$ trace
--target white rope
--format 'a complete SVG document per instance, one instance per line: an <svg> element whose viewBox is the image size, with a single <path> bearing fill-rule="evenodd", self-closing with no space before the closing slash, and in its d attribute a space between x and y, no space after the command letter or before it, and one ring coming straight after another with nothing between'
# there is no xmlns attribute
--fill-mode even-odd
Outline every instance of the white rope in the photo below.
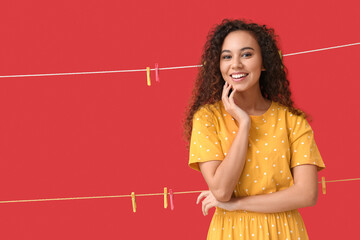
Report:
<svg viewBox="0 0 360 240"><path fill-rule="evenodd" d="M114 73L131 72L146 71L146 69L136 69L134 70L121 70L105 71L87 72L82 72L64 73L59 73L41 74L34 74L18 75L14 75L0 76L0 78L8 78L25 77L29 77L48 76L53 76L72 75L80 75L97 74Z"/></svg>
<svg viewBox="0 0 360 240"><path fill-rule="evenodd" d="M121 70L103 71L83 72L61 73L38 74L34 74L14 75L6 75L0 76L0 78L10 78L29 77L34 77L51 76L55 76L76 75L81 75L100 74L115 73L136 72L145 72L148 70L144 69L136 69L132 70ZM330 47L324 48L305 51L293 53L285 54L283 54L284 58L286 56L290 56L308 53L322 51L339 48L347 47L351 46L360 45L360 42L356 43L353 43L349 44ZM189 65L191 66L187 66L167 67L159 68L159 70L166 70L181 69L192 68L201 67L204 65ZM156 70L155 68L151 68L153 69L149 69L152 71Z"/></svg>
<svg viewBox="0 0 360 240"><path fill-rule="evenodd" d="M193 65L191 66L186 66L172 67L163 68L159 68L159 70L168 70L177 69L190 68L201 67L204 65ZM152 69L150 70L154 70L156 69Z"/></svg>
<svg viewBox="0 0 360 240"><path fill-rule="evenodd" d="M359 45L360 43L359 41L359 43L355 43L343 45L336 46L324 48L312 50L304 51L295 53L283 54L283 56L289 56L302 54L314 52L323 51L337 48L341 48L350 46Z"/></svg>

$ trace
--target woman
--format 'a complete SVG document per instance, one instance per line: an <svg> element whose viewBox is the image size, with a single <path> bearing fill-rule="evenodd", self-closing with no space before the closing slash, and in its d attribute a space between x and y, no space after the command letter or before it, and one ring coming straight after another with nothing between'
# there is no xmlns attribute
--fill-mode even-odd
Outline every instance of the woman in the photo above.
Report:
<svg viewBox="0 0 360 240"><path fill-rule="evenodd" d="M277 47L273 29L239 20L225 20L209 34L202 58L203 66L196 81L192 99L184 126L190 152L189 166L194 169L200 171L209 187L209 191L202 192L197 199L198 204L201 200L203 214L207 215L210 208L216 207L210 226L207 239L303 239L308 239L305 226L297 209L316 205L318 190L318 179L317 172L325 168L324 164L314 140L313 132L307 120L304 112L294 107L284 67Z"/></svg>

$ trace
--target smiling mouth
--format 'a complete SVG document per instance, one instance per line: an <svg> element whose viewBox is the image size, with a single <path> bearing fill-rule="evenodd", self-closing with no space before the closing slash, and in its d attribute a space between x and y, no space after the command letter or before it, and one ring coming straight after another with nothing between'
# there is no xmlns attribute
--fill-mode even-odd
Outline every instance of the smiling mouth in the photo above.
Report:
<svg viewBox="0 0 360 240"><path fill-rule="evenodd" d="M243 73L241 74L232 74L230 75L234 81L238 81L243 80L247 75L248 77L248 73Z"/></svg>

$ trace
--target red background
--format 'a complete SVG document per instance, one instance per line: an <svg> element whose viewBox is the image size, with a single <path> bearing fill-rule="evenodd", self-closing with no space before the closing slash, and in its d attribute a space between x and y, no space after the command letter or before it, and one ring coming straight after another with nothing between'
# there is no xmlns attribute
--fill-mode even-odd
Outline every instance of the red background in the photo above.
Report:
<svg viewBox="0 0 360 240"><path fill-rule="evenodd" d="M0 200L8 200L129 194L133 191L137 193L160 193L166 186L176 192L207 189L201 174L188 168L188 156L182 136L182 121L197 71L196 69L164 70L160 72L160 84L155 84L152 71L153 86L146 86L146 72L88 75L0 79ZM283 54L358 42L360 38L358 10L355 0L331 1L178 1L88 1L2 0L0 4L0 75L92 71L145 68L158 62L161 67L192 65L198 64L208 30L224 18L245 18L275 28ZM205 239L212 213L204 217L199 206L195 204L197 194L175 195L175 210L163 209L163 196L137 197L137 213L132 213L131 198L124 198L0 204L0 239ZM315 137L327 169L319 173L319 179L323 176L330 180L360 177L357 144L360 116L358 95L359 45L321 52L285 57L284 61L289 70L289 77L294 100L298 106L312 115ZM360 182L327 183L327 195L319 194L317 206L301 210L310 239L351 239L358 235L359 211L357 192Z"/></svg>

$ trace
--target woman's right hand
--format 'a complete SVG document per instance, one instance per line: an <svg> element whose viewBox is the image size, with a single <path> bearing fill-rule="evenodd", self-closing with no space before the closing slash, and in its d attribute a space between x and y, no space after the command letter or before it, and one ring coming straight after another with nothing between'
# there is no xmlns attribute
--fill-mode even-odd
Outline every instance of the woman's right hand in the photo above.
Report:
<svg viewBox="0 0 360 240"><path fill-rule="evenodd" d="M234 97L236 90L234 87L232 92L229 97L229 92L232 87L229 83L225 82L223 89L222 95L222 99L225 109L232 117L238 121L239 125L242 123L246 123L251 124L251 120L249 115L243 110L235 104Z"/></svg>

